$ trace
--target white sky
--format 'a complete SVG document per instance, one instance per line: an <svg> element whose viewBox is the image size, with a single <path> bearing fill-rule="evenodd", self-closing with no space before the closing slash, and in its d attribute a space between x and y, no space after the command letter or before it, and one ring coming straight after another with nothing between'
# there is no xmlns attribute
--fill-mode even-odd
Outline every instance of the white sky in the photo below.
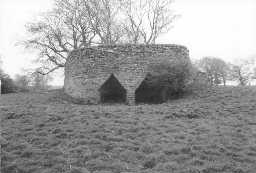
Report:
<svg viewBox="0 0 256 173"><path fill-rule="evenodd" d="M190 51L190 56L192 59L196 59L206 56L215 56L228 61L232 61L238 58L245 58L256 55L256 0L176 0L172 8L178 13L182 15L181 18L176 21L173 29L171 29L169 33L161 37L158 42L161 43L168 43L181 44L187 46ZM51 8L53 4L53 0L0 0L0 54L3 58L3 65L4 71L13 77L22 71L22 68L31 68L33 65L31 61L36 58L36 55L15 45L15 43L25 37L25 29L24 25L28 22L32 20L34 16L41 12L45 11ZM63 79L59 77L56 77L52 84L63 84Z"/></svg>

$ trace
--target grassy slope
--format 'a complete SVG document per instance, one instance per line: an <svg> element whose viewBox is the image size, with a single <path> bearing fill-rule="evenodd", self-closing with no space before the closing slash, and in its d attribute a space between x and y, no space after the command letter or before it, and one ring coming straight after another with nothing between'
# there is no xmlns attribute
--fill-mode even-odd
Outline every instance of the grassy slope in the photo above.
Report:
<svg viewBox="0 0 256 173"><path fill-rule="evenodd" d="M200 171L204 173L227 172L247 172L254 173L256 169L256 88L219 88L210 92L206 92L197 96L177 100L169 103L158 105L142 105L136 106L116 105L94 106L76 105L63 102L59 99L58 92L26 94L13 94L0 96L0 108L2 136L0 140L1 144L1 169L2 173L31 172L39 173L70 172L75 173L102 172L162 172L187 173Z"/></svg>

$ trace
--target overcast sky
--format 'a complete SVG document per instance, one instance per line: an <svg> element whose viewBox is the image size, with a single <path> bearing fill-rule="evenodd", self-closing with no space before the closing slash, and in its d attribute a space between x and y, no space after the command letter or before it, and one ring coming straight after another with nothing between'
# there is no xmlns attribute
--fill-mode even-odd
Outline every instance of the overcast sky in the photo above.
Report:
<svg viewBox="0 0 256 173"><path fill-rule="evenodd" d="M158 43L164 43L181 44L187 46L190 51L190 56L192 59L196 59L206 56L215 56L228 61L233 61L238 58L245 58L256 55L256 0L176 0L173 4L173 9L182 17L176 21L173 29L167 34L161 37L158 41ZM25 37L25 24L33 19L35 15L45 11L51 9L53 5L53 0L0 0L0 54L3 58L3 65L4 71L14 77L16 74L21 73L22 68L30 68L33 66L31 60L35 59L36 55L15 45L14 44ZM52 84L62 84L62 79L58 77Z"/></svg>

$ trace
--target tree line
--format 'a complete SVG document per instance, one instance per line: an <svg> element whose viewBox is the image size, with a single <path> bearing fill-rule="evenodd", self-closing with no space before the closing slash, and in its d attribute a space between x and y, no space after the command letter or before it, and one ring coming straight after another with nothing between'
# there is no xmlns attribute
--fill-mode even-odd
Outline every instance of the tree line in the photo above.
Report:
<svg viewBox="0 0 256 173"><path fill-rule="evenodd" d="M48 82L51 80L50 76L46 76L36 72L32 70L31 72L27 72L22 75L16 75L13 80L7 73L6 74L2 68L2 64L1 57L0 58L0 68L1 92L3 94L7 93L20 92L24 92L36 90L44 90L49 88Z"/></svg>
<svg viewBox="0 0 256 173"><path fill-rule="evenodd" d="M226 85L227 80L236 81L240 85L244 86L250 84L250 80L256 79L256 58L253 57L251 58L237 60L237 62L233 64L232 63L228 63L223 60L219 58L213 57L204 57L199 60L195 61L194 66L200 71L204 73L205 73L207 79L211 86L212 85L216 85L221 84Z"/></svg>
<svg viewBox="0 0 256 173"><path fill-rule="evenodd" d="M249 85L251 80L256 79L256 58L252 58L248 59L240 60L235 64L228 63L223 60L219 58L213 57L203 57L192 64L194 67L194 71L203 73L209 85L217 85L221 84L226 85L227 81L235 81L242 86ZM150 67L152 73L149 74L146 79L147 86L153 88L157 90L161 90L161 88L168 88L171 92L168 94L171 96L176 95L182 93L186 85L186 80L191 80L196 76L191 74L192 73L188 63L171 64L167 62L164 62L158 65ZM0 61L0 79L2 83L1 89L2 93L20 92L38 90L42 90L49 89L48 83L53 79L48 75L43 75L34 70L28 71L22 75L16 75L14 79L13 79L1 69L1 58Z"/></svg>

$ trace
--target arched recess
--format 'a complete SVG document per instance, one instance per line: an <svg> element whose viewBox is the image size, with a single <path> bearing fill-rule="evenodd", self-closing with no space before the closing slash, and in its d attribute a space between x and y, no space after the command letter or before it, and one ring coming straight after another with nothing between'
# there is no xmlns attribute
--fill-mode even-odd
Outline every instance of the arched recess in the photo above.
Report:
<svg viewBox="0 0 256 173"><path fill-rule="evenodd" d="M166 88L159 86L154 85L156 86L149 85L148 80L151 77L149 76L151 75L147 74L143 81L141 83L135 91L135 102L138 103L153 103L155 104L162 103L166 101L167 101L167 88Z"/></svg>
<svg viewBox="0 0 256 173"><path fill-rule="evenodd" d="M126 92L125 88L121 85L117 78L112 74L111 75L103 84L100 88L99 91L100 95L100 99L101 103L122 103L126 102Z"/></svg>

